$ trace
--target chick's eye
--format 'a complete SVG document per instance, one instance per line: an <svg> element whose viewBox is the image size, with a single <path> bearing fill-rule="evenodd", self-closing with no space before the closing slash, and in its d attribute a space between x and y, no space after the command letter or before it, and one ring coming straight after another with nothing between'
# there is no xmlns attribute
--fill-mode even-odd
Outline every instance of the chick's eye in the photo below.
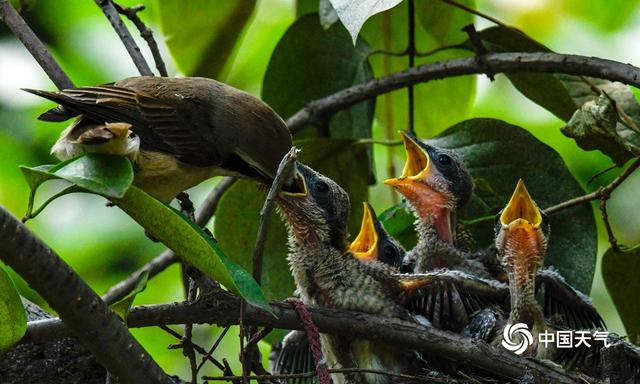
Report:
<svg viewBox="0 0 640 384"><path fill-rule="evenodd" d="M327 194L329 191L329 186L326 182L322 181L320 181L316 183L315 186L316 191L322 194Z"/></svg>
<svg viewBox="0 0 640 384"><path fill-rule="evenodd" d="M395 256L395 254L394 247L390 245L385 245L383 249L383 253L385 258L389 260L389 259L393 259Z"/></svg>
<svg viewBox="0 0 640 384"><path fill-rule="evenodd" d="M445 154L440 154L438 157L438 162L442 165L449 165L452 161L451 157Z"/></svg>

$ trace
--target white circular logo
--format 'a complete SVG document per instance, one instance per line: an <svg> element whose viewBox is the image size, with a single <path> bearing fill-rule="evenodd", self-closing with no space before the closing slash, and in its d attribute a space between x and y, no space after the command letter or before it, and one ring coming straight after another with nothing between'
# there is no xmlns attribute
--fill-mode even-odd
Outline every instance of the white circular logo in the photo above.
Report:
<svg viewBox="0 0 640 384"><path fill-rule="evenodd" d="M533 337L526 324L524 323L518 323L514 324L507 324L504 329L503 334L502 346L506 349L513 352L518 355L522 354L529 346L533 344Z"/></svg>

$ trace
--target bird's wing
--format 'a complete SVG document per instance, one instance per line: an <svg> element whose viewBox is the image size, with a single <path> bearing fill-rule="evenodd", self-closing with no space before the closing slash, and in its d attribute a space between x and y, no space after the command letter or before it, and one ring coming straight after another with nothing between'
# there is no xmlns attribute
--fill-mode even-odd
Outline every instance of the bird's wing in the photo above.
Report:
<svg viewBox="0 0 640 384"><path fill-rule="evenodd" d="M536 278L536 292L542 292L544 299L544 312L545 318L549 319L552 323L556 323L574 329L583 329L606 328L605 323L597 311L588 297L570 286L560 274L555 269L549 268L545 268L538 271Z"/></svg>
<svg viewBox="0 0 640 384"><path fill-rule="evenodd" d="M425 316L435 327L450 330L459 331L469 322L471 315L481 309L491 306L502 305L508 296L508 287L496 281L482 279L460 271L450 270L439 270L422 274L396 275L401 289L401 297L407 309L414 314Z"/></svg>
<svg viewBox="0 0 640 384"><path fill-rule="evenodd" d="M287 334L283 340L281 348L276 353L271 364L271 370L273 374L299 374L313 372L315 371L313 358L306 333L299 331L292 331ZM289 384L316 384L317 380L315 376L309 377L288 379L284 381Z"/></svg>
<svg viewBox="0 0 640 384"><path fill-rule="evenodd" d="M182 116L175 106L139 91L129 88L110 85L85 87L63 90L59 92L52 92L28 89L26 91L59 103L62 107L57 107L42 114L39 119L50 121L62 121L80 115L100 123L109 122L125 122L132 125L132 131L141 137L141 143L144 148L173 154L179 159L191 164L204 166L213 165L217 158L216 154L197 130L189 129L186 117Z"/></svg>

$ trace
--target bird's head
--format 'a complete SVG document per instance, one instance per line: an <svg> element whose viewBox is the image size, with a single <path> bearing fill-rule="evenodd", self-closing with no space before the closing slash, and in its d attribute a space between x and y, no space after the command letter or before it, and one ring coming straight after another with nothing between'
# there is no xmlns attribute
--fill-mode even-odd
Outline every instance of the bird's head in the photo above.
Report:
<svg viewBox="0 0 640 384"><path fill-rule="evenodd" d="M403 260L405 250L400 243L389 235L377 218L372 206L365 202L361 227L359 233L349 247L349 251L359 260L365 262L378 261L397 268Z"/></svg>
<svg viewBox="0 0 640 384"><path fill-rule="evenodd" d="M402 176L385 180L386 184L392 186L405 197L414 210L420 221L434 226L441 240L450 243L454 242L456 221L455 216L458 209L468 202L472 194L473 186L471 177L462 160L451 150L436 147L419 140L409 132L401 132L407 157Z"/></svg>
<svg viewBox="0 0 640 384"><path fill-rule="evenodd" d="M496 236L495 240L499 259L507 271L515 280L516 287L523 288L523 284L531 284L537 272L538 268L544 260L549 232L549 227L546 215L539 208L528 192L523 181L519 180L514 192L505 208L498 214L496 224Z"/></svg>
<svg viewBox="0 0 640 384"><path fill-rule="evenodd" d="M347 226L350 205L348 195L339 185L329 178L324 176L307 166L297 162L294 174L293 185L280 193L277 201L279 209L288 227L290 233L298 243L307 243L330 244L341 251L346 248Z"/></svg>

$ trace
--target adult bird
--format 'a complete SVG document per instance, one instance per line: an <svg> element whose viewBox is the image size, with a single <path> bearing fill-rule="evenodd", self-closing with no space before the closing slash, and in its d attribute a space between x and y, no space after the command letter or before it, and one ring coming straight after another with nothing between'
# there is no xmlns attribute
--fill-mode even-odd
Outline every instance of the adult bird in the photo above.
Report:
<svg viewBox="0 0 640 384"><path fill-rule="evenodd" d="M26 91L56 102L58 106L42 114L38 119L55 122L63 121L76 117L75 121L63 131L51 152L61 160L91 152L96 152L127 156L133 161L135 173L134 184L162 201L170 201L181 192L213 176L226 175L245 177L268 183L274 178L279 162L291 147L291 136L285 123L268 105L245 92L211 79L192 77L182 78L148 77L130 77L107 85L67 89L57 92L26 89Z"/></svg>
<svg viewBox="0 0 640 384"><path fill-rule="evenodd" d="M486 262L495 257L495 250L473 253L463 252L455 244L455 234L457 210L469 200L473 191L471 177L462 160L454 151L433 146L407 133L402 133L407 158L402 176L384 181L404 195L415 214L418 243L405 257L403 265L410 265L413 272L422 273L441 268L463 271L469 274L486 278L491 278L507 283L505 269L500 263ZM557 324L577 329L604 328L604 322L587 296L571 287L555 269L551 268L538 269L535 291L543 298L545 317Z"/></svg>

